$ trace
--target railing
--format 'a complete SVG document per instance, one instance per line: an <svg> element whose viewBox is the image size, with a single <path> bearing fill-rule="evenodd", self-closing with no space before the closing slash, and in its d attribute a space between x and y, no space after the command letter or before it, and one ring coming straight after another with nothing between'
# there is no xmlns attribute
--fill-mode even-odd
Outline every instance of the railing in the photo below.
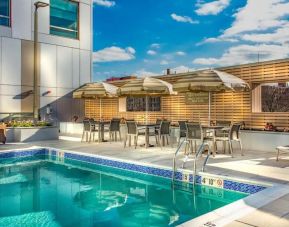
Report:
<svg viewBox="0 0 289 227"><path fill-rule="evenodd" d="M208 151L208 153L202 166L202 172L206 171L205 170L205 167L208 161L209 157L211 153L210 148L207 142L203 142L199 147L195 154L193 168L193 181L194 185L196 183L197 165L197 161L199 157L205 150L206 147ZM186 156L184 160L182 165L182 169L186 168L185 167L185 165L189 157L191 150L192 152L191 145L185 138L180 144L177 149L174 155L173 162L173 170L172 179L172 183L174 183L177 169L176 164L176 159L179 152L180 151L184 144L189 145L189 152Z"/></svg>

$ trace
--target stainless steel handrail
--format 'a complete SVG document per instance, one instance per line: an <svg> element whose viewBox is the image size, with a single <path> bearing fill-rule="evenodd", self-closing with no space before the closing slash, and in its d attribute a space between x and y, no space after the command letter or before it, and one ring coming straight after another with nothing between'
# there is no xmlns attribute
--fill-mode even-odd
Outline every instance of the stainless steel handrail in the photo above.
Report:
<svg viewBox="0 0 289 227"><path fill-rule="evenodd" d="M207 142L203 142L199 147L196 153L195 154L193 169L193 182L195 185L196 181L197 163L197 161L199 157L204 151L206 146L207 146L208 152L207 156L202 166L202 171L204 171L209 158L211 152L210 149L209 145ZM174 183L176 171L177 171L176 166L176 158L179 152L183 146L183 144L189 144L189 147L190 145L190 144L185 138L178 147L174 155L173 163L173 167L172 182ZM182 168L184 168L189 155L191 154L189 153L185 158L185 159L183 162ZM190 146L189 149L191 152L191 148Z"/></svg>

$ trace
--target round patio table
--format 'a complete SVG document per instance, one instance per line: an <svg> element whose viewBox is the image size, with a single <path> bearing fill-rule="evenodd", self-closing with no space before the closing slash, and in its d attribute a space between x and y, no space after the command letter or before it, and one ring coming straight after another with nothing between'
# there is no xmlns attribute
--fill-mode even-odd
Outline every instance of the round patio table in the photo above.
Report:
<svg viewBox="0 0 289 227"><path fill-rule="evenodd" d="M158 125L160 124L155 124L147 123L149 124L143 123L145 124L137 124L137 127L140 128L144 128L145 130L145 148L147 148L152 146L154 146L149 144L150 129L153 128L160 126Z"/></svg>

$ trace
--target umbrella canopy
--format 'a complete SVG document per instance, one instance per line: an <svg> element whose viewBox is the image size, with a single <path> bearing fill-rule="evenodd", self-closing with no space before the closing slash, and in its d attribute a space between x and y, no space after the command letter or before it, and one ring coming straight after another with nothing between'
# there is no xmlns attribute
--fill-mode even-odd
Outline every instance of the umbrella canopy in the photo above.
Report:
<svg viewBox="0 0 289 227"><path fill-rule="evenodd" d="M100 98L106 98L113 97L117 96L117 89L119 89L115 86L104 82L100 82L96 83L90 83L86 84L75 91L73 93L73 98L79 99L84 98L93 98L91 99Z"/></svg>
<svg viewBox="0 0 289 227"><path fill-rule="evenodd" d="M186 76L178 81L173 85L173 89L179 92L223 92L227 90L238 91L244 91L250 89L248 83L237 77L222 71L214 70L206 70L198 72Z"/></svg>
<svg viewBox="0 0 289 227"><path fill-rule="evenodd" d="M118 95L121 96L134 96L143 95L141 96L148 95L172 95L176 93L173 90L173 86L169 83L159 79L150 77L146 77L144 78L136 79L129 82L118 89Z"/></svg>

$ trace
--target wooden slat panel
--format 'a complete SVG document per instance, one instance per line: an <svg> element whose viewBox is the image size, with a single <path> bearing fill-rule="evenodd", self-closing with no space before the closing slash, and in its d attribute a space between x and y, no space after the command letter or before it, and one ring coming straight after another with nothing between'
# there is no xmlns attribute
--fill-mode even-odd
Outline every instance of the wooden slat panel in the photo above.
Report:
<svg viewBox="0 0 289 227"><path fill-rule="evenodd" d="M252 113L251 108L251 92L237 93L231 93L227 92L222 94L213 94L211 113L212 120L220 120L245 121L246 127L255 128L264 128L266 122L271 122L279 128L289 128L289 113ZM243 79L250 84L268 82L280 82L289 81L289 59L284 59L284 60L259 63L228 67L218 68L222 71L225 71ZM149 112L149 122L155 122L157 118L165 118L175 122L179 120L200 121L203 123L207 123L208 113L208 105L185 105L185 96L179 95L178 96L162 97L162 110L159 112ZM135 119L138 121L144 121L145 112L128 112L122 113L118 112L118 98L106 99L102 100L102 113L103 119L108 120L114 117L123 117L129 119ZM85 105L85 116L100 119L99 106L99 100L86 100ZM184 74L178 74L174 75L159 76L159 78L168 82L173 83L184 76ZM115 81L111 83L117 86L121 86L128 81Z"/></svg>

